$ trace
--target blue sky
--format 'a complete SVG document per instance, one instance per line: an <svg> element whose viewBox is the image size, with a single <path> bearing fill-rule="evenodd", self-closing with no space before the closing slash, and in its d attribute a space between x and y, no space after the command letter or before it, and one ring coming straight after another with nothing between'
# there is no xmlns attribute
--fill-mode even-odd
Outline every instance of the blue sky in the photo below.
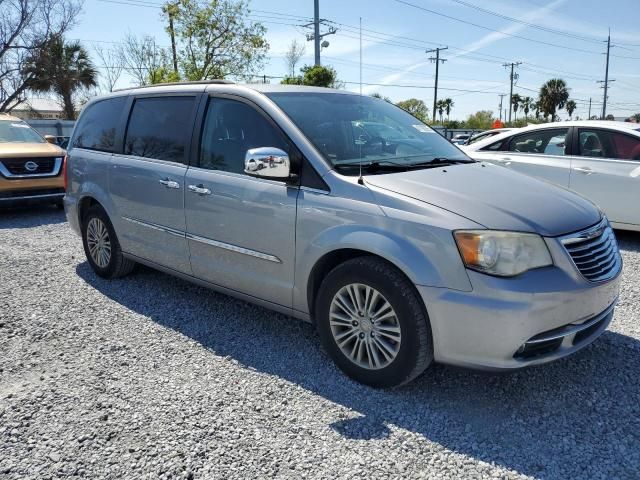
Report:
<svg viewBox="0 0 640 480"><path fill-rule="evenodd" d="M575 115L585 118L588 112L588 99L593 98L592 115L600 112L604 92L596 81L604 78L607 29L611 27L612 47L610 78L617 80L610 85L608 112L621 117L640 111L640 0L363 0L321 0L320 16L335 23L339 33L326 37L331 45L322 51L322 63L335 67L340 79L347 82L346 89L359 91L359 51L358 24L361 16L363 31L363 82L382 86L364 85L364 93L378 92L396 101L412 97L423 99L431 109L433 99L434 67L424 50L438 46L450 47L441 55L448 60L440 67L439 98L450 97L456 102L450 117L463 118L478 110L492 110L497 116L500 93L509 94L509 75L502 63L514 61L524 62L517 70L519 77L514 92L535 97L542 82L553 77L565 78L578 105ZM149 4L162 4L161 0L143 0L147 6L123 4L142 0L119 0L124 3L108 3L102 0L85 0L84 13L70 37L80 39L90 49L96 45L108 47L121 40L127 32L154 35L160 45L170 45L159 10ZM313 15L313 0L251 0L251 19L262 22L268 29L267 38L271 46L264 74L280 77L287 72L282 55L293 38L305 43L307 53L301 63L313 63L313 43L305 41L305 29L299 26ZM509 19L482 12L473 6L496 12ZM544 27L550 30L542 30L511 19ZM131 79L123 78L120 86L127 86Z"/></svg>

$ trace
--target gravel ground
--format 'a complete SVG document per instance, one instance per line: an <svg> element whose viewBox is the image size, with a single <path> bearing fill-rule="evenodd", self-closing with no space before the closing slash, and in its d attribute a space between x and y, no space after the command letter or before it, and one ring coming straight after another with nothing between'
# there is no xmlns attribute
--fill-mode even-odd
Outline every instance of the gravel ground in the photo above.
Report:
<svg viewBox="0 0 640 480"><path fill-rule="evenodd" d="M621 299L612 325L598 342L571 358L511 375L489 375L437 366L405 388L379 392L347 380L322 353L311 326L142 267L128 278L110 282L96 277L86 263L79 239L70 231L62 213L47 207L0 213L0 479L91 478L381 478L539 478L640 479L640 234L620 234L625 266Z"/></svg>

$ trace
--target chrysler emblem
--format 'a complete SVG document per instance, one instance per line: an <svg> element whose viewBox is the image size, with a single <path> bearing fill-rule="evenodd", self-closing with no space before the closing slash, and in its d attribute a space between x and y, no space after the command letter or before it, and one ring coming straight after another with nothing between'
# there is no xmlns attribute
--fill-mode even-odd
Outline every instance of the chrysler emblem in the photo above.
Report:
<svg viewBox="0 0 640 480"><path fill-rule="evenodd" d="M28 171L30 172L34 172L38 169L39 165L35 162L33 161L29 161L24 164L24 168Z"/></svg>

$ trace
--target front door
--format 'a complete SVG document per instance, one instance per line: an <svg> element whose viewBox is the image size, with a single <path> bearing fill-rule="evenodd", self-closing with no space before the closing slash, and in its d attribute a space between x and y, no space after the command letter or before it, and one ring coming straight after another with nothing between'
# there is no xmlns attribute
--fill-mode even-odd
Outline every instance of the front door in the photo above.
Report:
<svg viewBox="0 0 640 480"><path fill-rule="evenodd" d="M181 272L191 273L185 231L184 200L187 148L190 142L196 107L197 95L141 97L134 100L125 135L123 154L113 155L110 176L110 193L118 213L118 231L124 251Z"/></svg>
<svg viewBox="0 0 640 480"><path fill-rule="evenodd" d="M287 307L291 307L294 278L296 205L299 189L284 182L251 177L244 173L244 158L248 149L263 147L275 147L291 153L294 148L270 119L254 106L239 99L227 97L211 97L206 108L198 150L186 176L185 204L186 226L193 274L212 283Z"/></svg>
<svg viewBox="0 0 640 480"><path fill-rule="evenodd" d="M570 184L570 188L588 198L600 206L610 220L619 224L640 225L640 208L638 200L640 196L640 138L618 131L594 128L579 128L577 138L577 156L573 156Z"/></svg>

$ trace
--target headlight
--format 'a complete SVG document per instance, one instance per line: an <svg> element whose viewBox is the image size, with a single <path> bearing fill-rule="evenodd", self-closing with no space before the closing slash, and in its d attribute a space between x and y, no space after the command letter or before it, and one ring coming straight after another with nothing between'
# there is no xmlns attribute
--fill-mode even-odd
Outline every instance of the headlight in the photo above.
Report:
<svg viewBox="0 0 640 480"><path fill-rule="evenodd" d="M531 269L548 266L553 264L549 251L542 237L536 234L482 230L475 231L454 231L454 236L463 261L467 267L481 272L499 276L514 276Z"/></svg>

